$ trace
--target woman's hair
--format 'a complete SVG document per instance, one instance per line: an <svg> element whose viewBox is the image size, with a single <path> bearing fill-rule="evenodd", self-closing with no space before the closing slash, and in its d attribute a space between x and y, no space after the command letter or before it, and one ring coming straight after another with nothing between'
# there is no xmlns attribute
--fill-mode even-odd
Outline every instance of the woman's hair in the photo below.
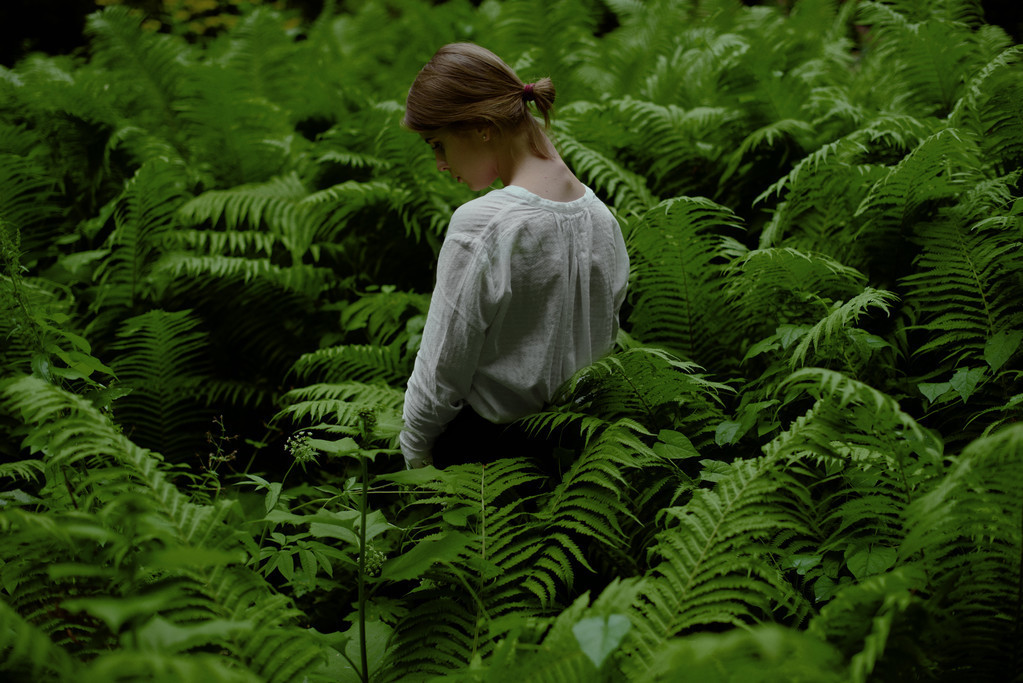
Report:
<svg viewBox="0 0 1023 683"><path fill-rule="evenodd" d="M551 78L541 78L528 88L512 69L491 51L471 43L454 43L442 46L418 74L409 91L402 125L413 132L427 132L449 127L459 129L490 125L503 132L523 130L534 152L545 159L551 156L543 131L550 127L550 115L556 94ZM543 129L529 111L528 100L533 100L544 121Z"/></svg>

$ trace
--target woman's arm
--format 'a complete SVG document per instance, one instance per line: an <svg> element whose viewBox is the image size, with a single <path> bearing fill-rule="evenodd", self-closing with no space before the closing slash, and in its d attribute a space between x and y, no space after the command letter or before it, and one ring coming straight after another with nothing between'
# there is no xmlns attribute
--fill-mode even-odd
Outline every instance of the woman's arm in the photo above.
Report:
<svg viewBox="0 0 1023 683"><path fill-rule="evenodd" d="M405 395L403 414L405 426L399 437L402 452L409 467L422 467L432 462L431 449L436 438L461 409L470 391L485 336L486 320L484 255L480 254L471 241L449 237L442 247L438 262L437 284L433 293L421 344Z"/></svg>

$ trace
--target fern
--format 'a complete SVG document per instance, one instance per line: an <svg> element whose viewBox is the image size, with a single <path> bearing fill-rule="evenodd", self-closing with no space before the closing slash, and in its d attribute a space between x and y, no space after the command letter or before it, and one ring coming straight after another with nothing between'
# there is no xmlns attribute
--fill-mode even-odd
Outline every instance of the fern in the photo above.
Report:
<svg viewBox="0 0 1023 683"><path fill-rule="evenodd" d="M116 409L119 421L138 443L176 458L189 456L205 421L203 408L197 402L198 389L207 375L207 364L202 356L208 336L196 329L200 323L187 311L172 313L155 309L145 314L126 319L118 333L119 341L110 347L117 355L111 360L119 378L131 392L131 401L123 401Z"/></svg>
<svg viewBox="0 0 1023 683"><path fill-rule="evenodd" d="M917 643L922 636L928 635L931 627L925 605L915 593L922 588L924 577L920 572L909 568L901 568L892 572L870 578L858 584L844 588L810 623L807 631L839 649L848 661L847 680L861 682L872 680L896 680L914 675L912 671L932 669L934 665L919 648Z"/></svg>
<svg viewBox="0 0 1023 683"><path fill-rule="evenodd" d="M974 39L966 26L942 17L928 16L916 21L890 6L868 0L860 4L862 21L872 26L877 35L878 58L891 63L894 67L889 75L892 82L885 88L905 92L910 107L917 112L926 115L950 113L958 99L963 82L980 66ZM970 6L976 11L975 3L950 0L949 5Z"/></svg>
<svg viewBox="0 0 1023 683"><path fill-rule="evenodd" d="M113 213L114 227L105 241L108 255L95 271L97 290L93 310L107 309L108 316L114 308L136 311L143 301L156 298L160 287L151 277L153 266L159 255L163 237L176 227L175 214L178 205L184 198L183 180L179 169L165 162L154 160L142 166L114 203Z"/></svg>
<svg viewBox="0 0 1023 683"><path fill-rule="evenodd" d="M857 270L824 255L804 252L792 247L752 249L729 265L729 296L738 312L745 335L751 339L763 338L783 325L797 326L810 324L822 313L827 313L836 301L856 296L862 290L865 277ZM759 353L759 349L753 348L746 355L746 360Z"/></svg>
<svg viewBox="0 0 1023 683"><path fill-rule="evenodd" d="M3 409L47 436L28 439L26 445L41 452L52 471L54 491L67 490L64 501L52 496L49 510L36 514L17 511L5 513L3 523L19 532L5 538L5 553L20 548L27 561L43 570L57 551L53 544L64 547L60 556L72 560L48 570L75 599L67 602L65 608L91 617L84 623L90 649L116 646L116 634L123 629L135 631L135 640L148 629L157 638L177 637L153 620L163 618L188 631L187 624L207 626L193 631L198 639L182 651L206 642L228 646L236 660L262 680L289 681L311 672L323 651L313 647L303 632L288 626L293 616L284 599L274 594L265 582L238 563L240 546L234 526L236 509L230 501L208 506L191 503L168 478L167 467L157 457L133 444L88 402L31 377L15 377L2 383ZM18 606L43 621L46 605L31 602L50 590L39 575L19 567L25 583L19 592ZM188 661L166 660L189 671L212 667L210 675L230 675L200 654L188 653ZM99 672L115 662L141 664L130 649L93 661ZM126 505L144 512L137 518L112 515ZM87 464L90 476L79 476L72 484L65 474ZM65 620L48 618L51 639ZM237 622L229 627L216 619Z"/></svg>
<svg viewBox="0 0 1023 683"><path fill-rule="evenodd" d="M29 260L34 261L42 256L42 252L50 249L55 234L45 226L60 216L60 210L55 204L55 182L34 159L20 155L7 153L0 150L0 202L0 218L5 224L4 230L18 229L19 234L29 236L21 245L22 249L30 254Z"/></svg>
<svg viewBox="0 0 1023 683"><path fill-rule="evenodd" d="M702 198L675 198L650 209L628 230L634 263L630 294L634 308L629 320L632 334L647 343L661 345L689 359L709 366L720 358L718 351L724 334L722 312L727 306L721 252L727 247L730 232L739 228L737 218L722 207Z"/></svg>
<svg viewBox="0 0 1023 683"><path fill-rule="evenodd" d="M563 580L569 570L567 559L549 551L559 546L559 538L544 539L542 526L529 522L529 515L523 509L522 495L539 477L524 460L506 459L485 466L467 465L448 468L434 481L424 483L424 494L417 504L441 507L435 518L422 525L423 541L453 534L459 541L458 553L428 570L418 591L416 604L395 627L396 660L387 680L400 680L413 674L439 673L466 665L475 657L492 652L496 624L502 616L542 615L550 587Z"/></svg>
<svg viewBox="0 0 1023 683"><path fill-rule="evenodd" d="M894 399L867 385L836 372L811 367L795 372L781 388L788 396L783 404L807 393L816 399L808 410L764 449L777 457L797 455L814 466L808 473L815 495L822 495L814 525L821 537L804 572L818 602L831 597L836 586L857 579L863 579L890 569L896 561L895 551L904 536L906 507L928 490L941 474L942 441L902 410Z"/></svg>
<svg viewBox="0 0 1023 683"><path fill-rule="evenodd" d="M854 333L853 324L870 308L879 309L887 314L897 299L896 295L890 292L868 288L846 302L836 302L829 313L809 330L794 349L789 362L792 367L805 364L811 345L817 354L824 356L824 345L856 347L859 339ZM842 350L848 360L851 354L846 348ZM865 350L865 355L869 358L870 350L868 346ZM840 334L844 339L836 339ZM860 365L853 361L850 365Z"/></svg>
<svg viewBox="0 0 1023 683"><path fill-rule="evenodd" d="M59 680L70 680L75 667L73 660L66 651L53 643L45 634L25 620L4 601L0 599L0 651L3 654L0 669L16 677L36 679L55 677Z"/></svg>
<svg viewBox="0 0 1023 683"><path fill-rule="evenodd" d="M1023 455L1023 430L1016 424L971 442L960 455L953 457L947 476L927 494L915 500L907 511L907 534L899 556L920 566L928 575L928 601L934 615L936 641L931 650L942 670L961 672L977 680L993 681L1019 677L1023 669L1019 656L1023 635L1020 557L1023 552L1023 510L1020 506L1021 495L1020 460Z"/></svg>
<svg viewBox="0 0 1023 683"><path fill-rule="evenodd" d="M769 617L774 611L796 615L806 610L770 559L773 539L787 532L808 533L798 511L799 484L774 457L734 462L712 489L697 490L687 505L663 510L665 528L658 536L655 554L662 559L650 572L629 612L634 629L622 650L631 676L642 676L651 663L650 657L667 639L700 626L727 624L738 626Z"/></svg>
<svg viewBox="0 0 1023 683"><path fill-rule="evenodd" d="M922 380L939 380L934 387L918 384L918 391L935 391L927 398L932 402L960 398L967 403L979 384L984 385L1004 370L991 359L991 345L1023 327L1023 320L1016 304L1023 293L1018 278L1012 274L1019 269L1017 252L1018 232L1013 229L1019 218L1005 214L1016 175L983 183L962 197L960 204L943 214L917 235L922 247L915 261L916 271L903 279L915 316L911 327L914 354L921 358L936 357L941 359ZM994 393L981 401L1009 397L996 387ZM966 376L957 373L972 373L969 385L959 384ZM950 382L942 391L940 382Z"/></svg>
<svg viewBox="0 0 1023 683"><path fill-rule="evenodd" d="M350 345L330 347L305 354L295 363L293 370L298 376L307 378L315 374L330 382L348 381L362 383L381 382L394 385L406 379L412 371L400 343L385 347L373 345Z"/></svg>
<svg viewBox="0 0 1023 683"><path fill-rule="evenodd" d="M647 187L642 177L621 166L611 158L579 141L568 131L558 128L555 132L559 149L567 162L582 179L608 195L615 207L622 212L634 212L642 211L653 205L656 201Z"/></svg>
<svg viewBox="0 0 1023 683"><path fill-rule="evenodd" d="M167 139L179 150L184 149L180 126L174 107L174 97L180 93L182 84L186 81L187 47L184 42L168 36L141 31L139 18L124 7L114 6L89 16L85 32L90 36L93 58L99 66L125 74L126 78L120 86L114 85L121 109L135 120Z"/></svg>

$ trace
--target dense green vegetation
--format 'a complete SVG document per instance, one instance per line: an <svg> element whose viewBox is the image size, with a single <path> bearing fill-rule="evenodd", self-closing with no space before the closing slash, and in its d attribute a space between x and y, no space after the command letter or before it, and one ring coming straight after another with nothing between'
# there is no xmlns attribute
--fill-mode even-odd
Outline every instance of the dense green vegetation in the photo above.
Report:
<svg viewBox="0 0 1023 683"><path fill-rule="evenodd" d="M977 0L797 0L786 7L745 7L736 0L485 0L332 2L307 25L278 9L244 4L238 23L204 35L111 6L88 17L88 51L71 56L31 55L0 74L0 671L15 681L410 681L442 676L475 681L1000 681L1023 680L1023 305L1023 49L984 19ZM395 445L402 395L429 302L433 263L452 209L473 195L437 172L426 145L398 125L408 83L441 43L472 39L498 52L526 78L550 75L558 87L557 141L568 163L620 216L633 263L622 334L614 354L581 371L529 426L552 439L571 432L549 464L523 457L487 465L405 471Z"/></svg>

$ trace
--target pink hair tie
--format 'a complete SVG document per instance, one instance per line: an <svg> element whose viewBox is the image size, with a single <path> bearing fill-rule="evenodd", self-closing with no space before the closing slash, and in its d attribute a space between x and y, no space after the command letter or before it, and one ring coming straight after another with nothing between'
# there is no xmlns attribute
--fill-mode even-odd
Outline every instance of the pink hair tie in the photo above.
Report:
<svg viewBox="0 0 1023 683"><path fill-rule="evenodd" d="M534 84L529 83L524 85L523 92L523 99L528 102L535 100L534 89Z"/></svg>

